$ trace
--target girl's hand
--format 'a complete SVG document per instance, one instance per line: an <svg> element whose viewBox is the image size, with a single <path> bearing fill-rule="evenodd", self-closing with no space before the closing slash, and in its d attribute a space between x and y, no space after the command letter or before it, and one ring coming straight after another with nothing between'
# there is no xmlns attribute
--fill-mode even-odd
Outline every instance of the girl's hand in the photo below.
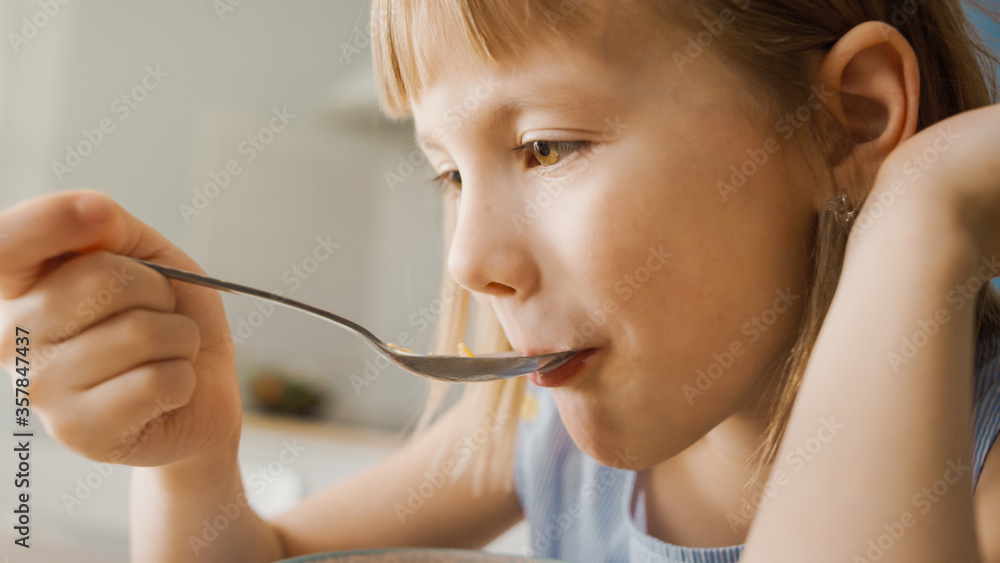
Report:
<svg viewBox="0 0 1000 563"><path fill-rule="evenodd" d="M48 433L75 451L94 460L140 466L159 466L221 455L235 458L241 415L233 347L220 296L214 291L171 282L160 274L127 258L134 257L198 272L202 271L192 260L153 229L136 219L104 194L93 191L62 193L36 198L0 212L0 230L7 236L0 240L0 364L15 378L15 327L30 331L29 382L30 415L37 416Z"/></svg>
<svg viewBox="0 0 1000 563"><path fill-rule="evenodd" d="M1000 254L1000 105L993 105L959 114L927 128L899 145L884 161L877 176L875 185L858 215L851 239L862 239L867 231L877 229L883 215L889 216L899 213L892 208L918 205L943 206L979 248L980 256L988 257Z"/></svg>

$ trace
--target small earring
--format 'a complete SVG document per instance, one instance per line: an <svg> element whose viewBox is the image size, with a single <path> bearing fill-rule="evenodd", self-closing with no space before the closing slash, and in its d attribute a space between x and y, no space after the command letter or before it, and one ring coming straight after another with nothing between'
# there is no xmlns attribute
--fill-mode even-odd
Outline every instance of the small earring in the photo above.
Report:
<svg viewBox="0 0 1000 563"><path fill-rule="evenodd" d="M848 198L847 194L842 192L837 196L827 200L829 210L834 212L836 219L842 226L846 234L849 232L855 219L857 214L857 210L848 208Z"/></svg>

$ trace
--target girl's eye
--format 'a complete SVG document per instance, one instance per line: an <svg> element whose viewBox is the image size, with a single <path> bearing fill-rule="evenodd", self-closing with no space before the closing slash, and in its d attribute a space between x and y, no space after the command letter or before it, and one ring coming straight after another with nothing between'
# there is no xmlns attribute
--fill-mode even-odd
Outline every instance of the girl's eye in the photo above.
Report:
<svg viewBox="0 0 1000 563"><path fill-rule="evenodd" d="M540 141L531 142L530 146L525 145L524 149L530 150L531 154L538 162L541 166L552 166L560 162L561 159L583 148L586 143L579 141Z"/></svg>
<svg viewBox="0 0 1000 563"><path fill-rule="evenodd" d="M588 143L584 141L550 141L538 140L518 147L513 150L532 157L543 167L551 167L559 164L574 153L588 148ZM446 170L433 179L434 184L443 189L453 188L458 190L462 190L462 179L459 170Z"/></svg>
<svg viewBox="0 0 1000 563"><path fill-rule="evenodd" d="M432 180L434 183L443 189L450 187L452 187L460 190L462 184L461 175L458 170L450 170L442 173Z"/></svg>

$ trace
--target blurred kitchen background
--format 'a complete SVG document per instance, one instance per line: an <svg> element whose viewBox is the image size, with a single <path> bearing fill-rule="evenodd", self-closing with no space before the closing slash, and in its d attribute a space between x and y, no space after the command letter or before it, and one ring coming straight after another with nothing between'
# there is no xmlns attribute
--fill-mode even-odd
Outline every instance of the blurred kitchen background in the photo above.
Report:
<svg viewBox="0 0 1000 563"><path fill-rule="evenodd" d="M120 1L66 4L18 53L5 52L3 102L5 108L0 160L3 206L43 192L91 187L109 193L135 216L157 229L217 277L275 291L341 314L394 341L402 331L414 337L413 349L426 347L431 331L408 321L435 298L441 267L440 209L429 181L433 171L426 165L402 167L410 176L390 185L385 174L395 174L414 150L410 123L393 124L380 118L374 91L365 2L244 3L234 7L225 1L136 3ZM421 381L391 369L357 395L348 376L362 374L365 358L375 358L356 337L334 326L289 310L260 311L251 299L226 295L226 303L244 375L268 367L292 371L330 386L333 419L395 429L408 421L420 399ZM19 19L41 10L36 0L10 11L7 28L17 29ZM104 138L77 164L70 151L84 153L100 134ZM110 133L98 132L102 119L114 125ZM319 238L325 247L315 259ZM216 14L219 5L232 10Z"/></svg>
<svg viewBox="0 0 1000 563"><path fill-rule="evenodd" d="M374 91L366 1L245 2L238 0L163 2L29 0L0 3L0 28L8 42L0 51L0 208L39 194L84 188L106 191L138 218L156 228L216 277L282 293L353 319L389 340L422 352L430 346L442 262L439 199L429 180L434 173L415 150L410 122L392 123L380 117ZM424 402L423 380L382 362L353 334L302 313L262 306L245 297L225 295L249 417L241 446L245 475L260 474L262 486L250 491L254 504L265 514L293 505L303 495L366 467L395 449ZM127 468L95 465L40 435L33 445L32 549L12 547L13 486L0 487L0 555L11 561L127 561ZM251 380L264 373L295 378L292 385L273 379L256 387L265 395L295 399L318 390L325 398L308 420L257 413ZM518 553L527 539L522 525L490 548ZM276 461L293 437L306 448L290 465ZM0 403L11 404L10 386L0 384ZM10 456L3 456L4 476L12 468Z"/></svg>

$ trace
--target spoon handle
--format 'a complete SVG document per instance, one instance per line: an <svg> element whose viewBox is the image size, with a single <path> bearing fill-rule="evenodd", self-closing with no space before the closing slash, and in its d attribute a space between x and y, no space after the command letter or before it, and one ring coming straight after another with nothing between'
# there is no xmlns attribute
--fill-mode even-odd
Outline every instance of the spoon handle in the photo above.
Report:
<svg viewBox="0 0 1000 563"><path fill-rule="evenodd" d="M153 263L135 258L131 259L155 270L168 278L231 293L244 295L274 302L287 307L303 311L328 321L338 324L351 331L365 338L378 347L384 349L384 343L368 330L362 326L343 317L304 303L276 294L242 285L220 280L206 276Z"/></svg>

